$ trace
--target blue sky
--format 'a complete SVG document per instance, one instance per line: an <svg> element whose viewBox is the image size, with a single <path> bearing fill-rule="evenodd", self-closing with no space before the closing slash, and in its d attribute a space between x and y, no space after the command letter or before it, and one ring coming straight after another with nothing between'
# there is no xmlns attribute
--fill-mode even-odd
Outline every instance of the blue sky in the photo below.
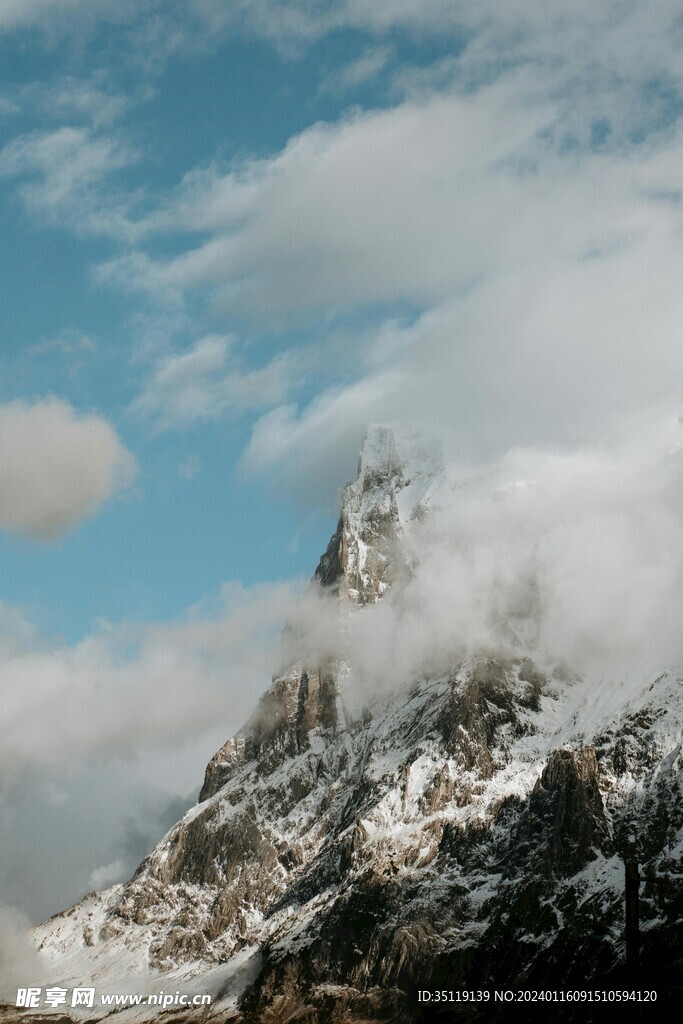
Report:
<svg viewBox="0 0 683 1024"><path fill-rule="evenodd" d="M0 281L0 656L6 692L6 789L0 798L25 825L9 843L13 900L37 918L78 897L89 884L124 877L166 820L197 791L206 758L246 716L269 679L282 623L335 527L339 489L351 475L369 422L406 419L442 433L462 463L477 466L524 446L567 449L628 436L679 413L683 354L681 345L683 29L675 4L559 2L546 12L530 1L290 0L121 0L0 0ZM34 861L44 895L34 901L19 879L28 844L38 851L57 807L83 808L64 824L58 865ZM105 775L111 811L86 859L81 845ZM136 845L124 842L124 818L135 823Z"/></svg>

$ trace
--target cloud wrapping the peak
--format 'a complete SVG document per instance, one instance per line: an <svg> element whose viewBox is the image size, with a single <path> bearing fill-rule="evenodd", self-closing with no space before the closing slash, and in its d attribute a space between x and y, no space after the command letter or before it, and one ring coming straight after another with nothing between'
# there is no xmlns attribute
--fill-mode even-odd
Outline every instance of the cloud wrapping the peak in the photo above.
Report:
<svg viewBox="0 0 683 1024"><path fill-rule="evenodd" d="M533 657L551 673L556 666L616 682L629 672L655 672L682 664L683 655L679 616L683 595L683 450L680 425L671 424L657 437L636 439L616 449L578 449L570 453L518 448L486 466L451 462L442 478L431 486L430 513L410 523L404 549L411 561L407 582L392 585L379 602L348 611L323 591L310 591L296 613L291 654L301 649L311 661L330 656L346 662L345 695L360 703L423 679L451 675L466 658L484 653Z"/></svg>
<svg viewBox="0 0 683 1024"><path fill-rule="evenodd" d="M103 503L119 490L132 482L136 472L136 461L107 421L95 414L80 415L67 403L55 397L32 403L17 401L0 406L0 528L33 540L48 541L55 540L95 513Z"/></svg>

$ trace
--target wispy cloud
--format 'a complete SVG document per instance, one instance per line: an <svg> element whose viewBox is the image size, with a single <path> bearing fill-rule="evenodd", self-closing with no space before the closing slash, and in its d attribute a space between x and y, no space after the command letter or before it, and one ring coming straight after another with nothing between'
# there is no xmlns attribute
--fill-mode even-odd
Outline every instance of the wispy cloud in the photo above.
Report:
<svg viewBox="0 0 683 1024"><path fill-rule="evenodd" d="M202 463L199 457L195 454L191 454L184 459L179 465L178 469L178 473L180 477L186 480L193 480L200 472L202 467Z"/></svg>
<svg viewBox="0 0 683 1024"><path fill-rule="evenodd" d="M140 0L122 0L117 6L118 10L113 12L106 0L4 0L0 6L0 31L10 32L14 30L33 28L39 29L59 27L60 20L62 32L79 24L84 27L92 26L100 20L114 22L135 19L140 11Z"/></svg>
<svg viewBox="0 0 683 1024"><path fill-rule="evenodd" d="M5 96L0 96L0 116L5 117L9 117L19 113L20 108L14 100Z"/></svg>
<svg viewBox="0 0 683 1024"><path fill-rule="evenodd" d="M32 82L23 87L18 94L21 105L45 114L57 121L84 122L96 129L117 122L140 97L135 93L125 93L118 89L102 70L86 78L79 78L67 75L50 82ZM142 89L142 95L149 96L149 89Z"/></svg>
<svg viewBox="0 0 683 1024"><path fill-rule="evenodd" d="M55 337L44 339L28 347L27 351L28 355L40 355L53 353L58 355L67 356L82 355L96 352L97 342L89 335L75 329L64 329Z"/></svg>
<svg viewBox="0 0 683 1024"><path fill-rule="evenodd" d="M131 408L134 413L149 419L157 428L184 427L230 415L267 408L281 401L291 386L291 357L285 355L274 358L260 368L246 367L235 351L235 341L232 337L211 335L201 339L185 351L164 355L156 361L150 378Z"/></svg>
<svg viewBox="0 0 683 1024"><path fill-rule="evenodd" d="M94 869L91 873L88 880L88 887L93 890L102 890L118 882L126 880L125 873L127 866L124 860L120 859Z"/></svg>
<svg viewBox="0 0 683 1024"><path fill-rule="evenodd" d="M78 234L98 234L124 239L130 237L134 230L129 215L134 198L112 188L110 179L113 174L134 162L138 157L125 142L111 136L100 135L85 127L68 126L49 131L40 131L17 137L0 150L0 177L24 179L17 190L28 211L36 218L51 226L63 226Z"/></svg>
<svg viewBox="0 0 683 1024"><path fill-rule="evenodd" d="M370 46L356 59L338 70L329 72L322 82L321 92L342 93L353 90L373 80L387 67L393 56L392 47L385 45Z"/></svg>

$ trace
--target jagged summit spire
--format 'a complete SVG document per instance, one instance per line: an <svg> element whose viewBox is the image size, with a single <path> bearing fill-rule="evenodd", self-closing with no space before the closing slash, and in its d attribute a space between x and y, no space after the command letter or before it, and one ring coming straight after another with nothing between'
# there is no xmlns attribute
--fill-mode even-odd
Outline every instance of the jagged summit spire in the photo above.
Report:
<svg viewBox="0 0 683 1024"><path fill-rule="evenodd" d="M412 560L409 537L411 525L425 509L429 491L442 469L441 452L436 442L417 431L393 424L370 424L360 455L357 479L345 487L337 528L316 570L315 578L322 586L335 588L342 600L357 604L375 603L385 590L408 571Z"/></svg>
<svg viewBox="0 0 683 1024"><path fill-rule="evenodd" d="M366 476L383 477L387 478L398 477L408 481L416 476L433 476L443 469L443 460L439 440L420 429L395 422L388 423L373 423L369 425L359 456L358 473L359 480Z"/></svg>
<svg viewBox="0 0 683 1024"><path fill-rule="evenodd" d="M369 472L381 473L388 476L403 470L403 462L394 430L390 425L382 424L370 424L359 456L358 469L358 478Z"/></svg>

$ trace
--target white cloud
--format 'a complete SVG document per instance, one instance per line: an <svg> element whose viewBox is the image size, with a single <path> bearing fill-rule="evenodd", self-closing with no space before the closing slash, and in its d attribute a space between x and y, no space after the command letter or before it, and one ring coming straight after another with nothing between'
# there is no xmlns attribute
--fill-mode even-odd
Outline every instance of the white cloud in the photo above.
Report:
<svg viewBox="0 0 683 1024"><path fill-rule="evenodd" d="M345 387L321 393L300 415L295 404L279 406L257 421L241 463L242 469L248 474L272 471L291 496L298 495L299 500L323 500L328 504L335 499L340 482L352 475L367 425L373 420L391 418L391 410L397 405L402 375L391 370L375 374Z"/></svg>
<svg viewBox="0 0 683 1024"><path fill-rule="evenodd" d="M109 190L108 176L128 165L136 158L130 149L118 139L96 134L90 128L66 126L53 130L36 132L20 136L8 143L0 153L0 176L27 179L19 187L19 194L30 213L47 224L65 226L78 234L94 233L128 239L135 232L129 216L132 198Z"/></svg>
<svg viewBox="0 0 683 1024"><path fill-rule="evenodd" d="M0 116L4 117L7 116L12 116L18 113L20 109L13 99L6 97L0 96Z"/></svg>
<svg viewBox="0 0 683 1024"><path fill-rule="evenodd" d="M480 0L476 3L466 0L373 0L244 0L193 0L192 8L198 20L214 36L237 31L258 35L291 54L338 30L351 29L381 40L403 34L416 41L436 37L450 39L459 64L458 74L469 83L488 82L513 65L531 65L542 69L548 81L567 97L566 113L572 113L572 95L580 94L584 110L587 103L599 106L607 94L616 95L627 81L638 81L644 90L665 80L679 88L682 70L680 9L674 0L660 0L654 5L644 0L596 4L583 0L557 0L551 5L541 5L531 0ZM638 89L632 91L631 100L638 102Z"/></svg>
<svg viewBox="0 0 683 1024"><path fill-rule="evenodd" d="M681 139L672 131L636 152L620 132L621 145L606 152L590 147L586 129L571 152L564 152L563 115L557 99L538 96L539 82L530 71L512 73L476 93L444 92L409 99L390 109L353 114L335 124L317 124L292 138L280 154L223 172L215 166L188 174L175 199L145 221L147 231L189 229L209 236L201 245L165 262L137 253L112 262L102 273L162 296L208 289L231 308L240 307L261 318L390 303L411 303L425 307L467 290L492 275L523 264L541 269L546 261L577 260L589 251L624 244L673 214L648 198L648 190L677 190L674 154L680 153Z"/></svg>
<svg viewBox="0 0 683 1024"><path fill-rule="evenodd" d="M64 329L55 337L44 339L28 347L27 353L31 355L39 355L52 353L63 356L83 355L94 352L97 347L95 340L89 335L81 331L70 329Z"/></svg>
<svg viewBox="0 0 683 1024"><path fill-rule="evenodd" d="M19 654L38 640L38 632L19 609L12 607L0 602L0 661Z"/></svg>
<svg viewBox="0 0 683 1024"><path fill-rule="evenodd" d="M122 858L108 864L100 866L92 871L88 880L88 886L93 890L98 891L107 888L116 883L127 880L125 873L128 867Z"/></svg>
<svg viewBox="0 0 683 1024"><path fill-rule="evenodd" d="M61 29L65 30L65 24L71 27L75 24L90 26L100 19L113 22L133 18L140 9L139 0L121 0L113 10L107 0L3 0L0 4L0 30L9 31L25 28L53 28L62 22Z"/></svg>
<svg viewBox="0 0 683 1024"><path fill-rule="evenodd" d="M279 155L222 176L215 168L188 177L175 210L164 211L178 223L214 229L214 236L204 245L165 266L149 262L150 288L176 289L213 284L260 316L265 311L301 316L394 301L420 304L427 309L413 326L384 325L374 339L366 330L363 350L350 344L344 384L320 390L307 406L280 403L256 424L243 464L249 470L275 470L303 495L320 485L327 494L348 469L369 421L413 416L450 427L466 449L488 453L539 439L563 443L614 429L621 419L678 401L683 355L677 338L683 311L679 283L683 267L683 210L678 183L683 137L680 127L641 145L608 151L584 149L567 156L541 132L557 111L531 98L529 76L515 76L475 95L429 94L389 110L357 114L335 125L315 126L292 140Z"/></svg>
<svg viewBox="0 0 683 1024"><path fill-rule="evenodd" d="M349 667L348 684L361 702L372 693L451 673L467 656L482 651L529 652L551 668L558 663L616 681L629 672L656 672L682 663L683 648L678 615L683 594L683 429L674 419L664 430L610 447L554 452L537 448L512 450L488 465L451 462L444 482L432 493L432 514L412 524L410 549L416 562L406 585L390 588L379 603L350 612L321 593L319 601L310 592L295 614L294 651L307 651L313 660L322 656L344 657Z"/></svg>
<svg viewBox="0 0 683 1024"><path fill-rule="evenodd" d="M266 684L276 660L282 624L302 585L298 582L257 585L247 591L238 584L226 585L217 602L192 609L182 621L162 624L103 626L74 646L63 645L38 636L25 636L22 646L17 646L17 630L13 629L13 643L0 647L4 710L0 727L0 776L9 785L36 771L41 777L46 770L72 772L86 763L162 750L177 760L183 748L213 730L219 721L226 732L237 729L249 715Z"/></svg>
<svg viewBox="0 0 683 1024"><path fill-rule="evenodd" d="M126 42L132 54L151 63L179 50L207 46L236 35L261 37L287 53L295 55L327 34L350 29L377 41L403 34L413 39L449 38L460 59L462 74L474 82L490 79L515 63L541 66L558 81L582 91L584 100L599 97L629 77L656 85L664 78L679 84L682 65L680 12L675 0L593 3L582 0L558 0L549 7L530 0L479 0L478 4L467 0L383 0L245 0L189 0L171 7L162 0L121 0L115 5L105 0L2 0L0 7L0 33L25 28L43 31L50 39L60 33L81 38L101 23L126 26Z"/></svg>
<svg viewBox="0 0 683 1024"><path fill-rule="evenodd" d="M468 284L501 262L498 241L502 230L514 242L522 220L521 208L537 184L499 166L504 158L527 143L542 123L538 110L523 108L510 82L473 97L446 95L402 104L394 109L354 115L336 125L317 125L294 137L280 154L220 176L215 169L189 175L174 206L166 211L167 224L211 231L210 240L165 265L153 262L146 267L137 257L130 267L130 284L139 288L147 277L150 289L183 289L212 286L257 315L348 304L352 306L393 301L430 302Z"/></svg>
<svg viewBox="0 0 683 1024"><path fill-rule="evenodd" d="M187 0L175 14L181 25L187 18L212 33L246 31L263 36L277 43L286 41L314 39L327 32L344 27L356 27L383 30L398 25L441 30L461 19L461 5L430 0L417 5L410 0L388 0L368 6L347 0L234 0L228 3L223 0ZM84 27L91 26L98 21L129 22L152 15L157 17L164 6L161 0L120 0L114 9L108 0L2 0L0 7L0 28L6 31L27 27L40 27L42 21L51 24L63 20L70 24L79 23Z"/></svg>
<svg viewBox="0 0 683 1024"><path fill-rule="evenodd" d="M191 454L184 459L178 466L178 473L181 478L188 480L194 479L200 472L202 468L202 463L199 457L195 454Z"/></svg>
<svg viewBox="0 0 683 1024"><path fill-rule="evenodd" d="M201 781L203 765L224 740L224 736L208 734L201 743L175 748L176 758L167 755L163 769L143 750L127 760L106 758L98 762L75 763L70 769L55 776L54 769L24 770L16 785L0 791L0 811L3 823L2 858L0 862L0 889L5 899L11 898L35 923L71 905L93 889L98 880L91 875L103 866L113 871L117 863L122 864L118 880L129 879L144 856L194 801ZM183 776L191 761L192 773L187 789ZM161 783L150 781L155 774Z"/></svg>
<svg viewBox="0 0 683 1024"><path fill-rule="evenodd" d="M336 93L355 89L377 77L386 67L393 57L393 51L391 47L384 45L378 45L367 48L359 57L340 69L330 72L325 78L321 87L321 91Z"/></svg>
<svg viewBox="0 0 683 1024"><path fill-rule="evenodd" d="M13 1005L16 999L17 988L36 985L44 973L44 966L40 956L30 942L27 933L30 921L17 907L0 905L0 1000Z"/></svg>
<svg viewBox="0 0 683 1024"><path fill-rule="evenodd" d="M463 4L439 0L424 0L419 5L410 0L381 0L370 4L358 3L353 0L253 0L237 0L227 5L220 0L192 0L192 7L197 17L214 32L237 31L249 32L265 38L280 47L289 47L297 43L310 43L329 33L346 28L359 29L379 33L398 28L416 31L439 32L452 30L462 22Z"/></svg>
<svg viewBox="0 0 683 1024"><path fill-rule="evenodd" d="M291 372L290 368L291 358L284 356L274 358L263 367L247 368L234 352L235 343L232 337L211 335L201 339L186 351L165 356L159 359L145 388L133 405L133 411L150 419L160 429L192 425L198 422L214 420L223 415L263 409L281 401L289 389Z"/></svg>
<svg viewBox="0 0 683 1024"><path fill-rule="evenodd" d="M302 587L302 583L264 584L245 591L239 584L226 585L215 599L191 609L183 619L174 622L113 626L102 624L77 644L68 645L40 635L18 610L0 606L0 668L4 708L0 730L0 806L7 833L0 871L0 885L37 920L82 897L88 888L99 887L133 872L140 859L191 803L201 783L203 767L221 743L247 719L268 682L278 653L282 624ZM3 928L0 914L0 960Z"/></svg>
<svg viewBox="0 0 683 1024"><path fill-rule="evenodd" d="M474 458L500 454L511 446L545 442L570 444L621 432L624 422L653 411L678 407L683 376L683 350L679 343L683 301L678 283L683 273L683 248L679 231L681 209L666 203L648 205L641 199L642 205L624 203L622 225L635 225L642 213L642 228L613 250L574 259L523 260L491 277L462 297L443 302L406 327L389 324L366 342L365 358L354 363L355 379L349 384L321 392L307 406L281 405L257 421L242 463L247 471L279 473L294 494L329 498L335 480L347 476L368 422L411 418L449 431L462 451ZM587 233L607 210L607 198L593 221L583 220ZM539 212L526 206L530 221Z"/></svg>
<svg viewBox="0 0 683 1024"><path fill-rule="evenodd" d="M22 87L20 94L23 104L29 103L58 120L81 120L97 128L118 120L135 99L134 95L125 95L114 88L104 71L98 71L88 78L78 78L71 76L66 76L48 84L34 82Z"/></svg>
<svg viewBox="0 0 683 1024"><path fill-rule="evenodd" d="M104 501L133 479L136 469L135 461L110 425L98 415L80 415L66 402L50 398L32 403L17 401L0 406L0 528L37 540L53 540L94 514Z"/></svg>

